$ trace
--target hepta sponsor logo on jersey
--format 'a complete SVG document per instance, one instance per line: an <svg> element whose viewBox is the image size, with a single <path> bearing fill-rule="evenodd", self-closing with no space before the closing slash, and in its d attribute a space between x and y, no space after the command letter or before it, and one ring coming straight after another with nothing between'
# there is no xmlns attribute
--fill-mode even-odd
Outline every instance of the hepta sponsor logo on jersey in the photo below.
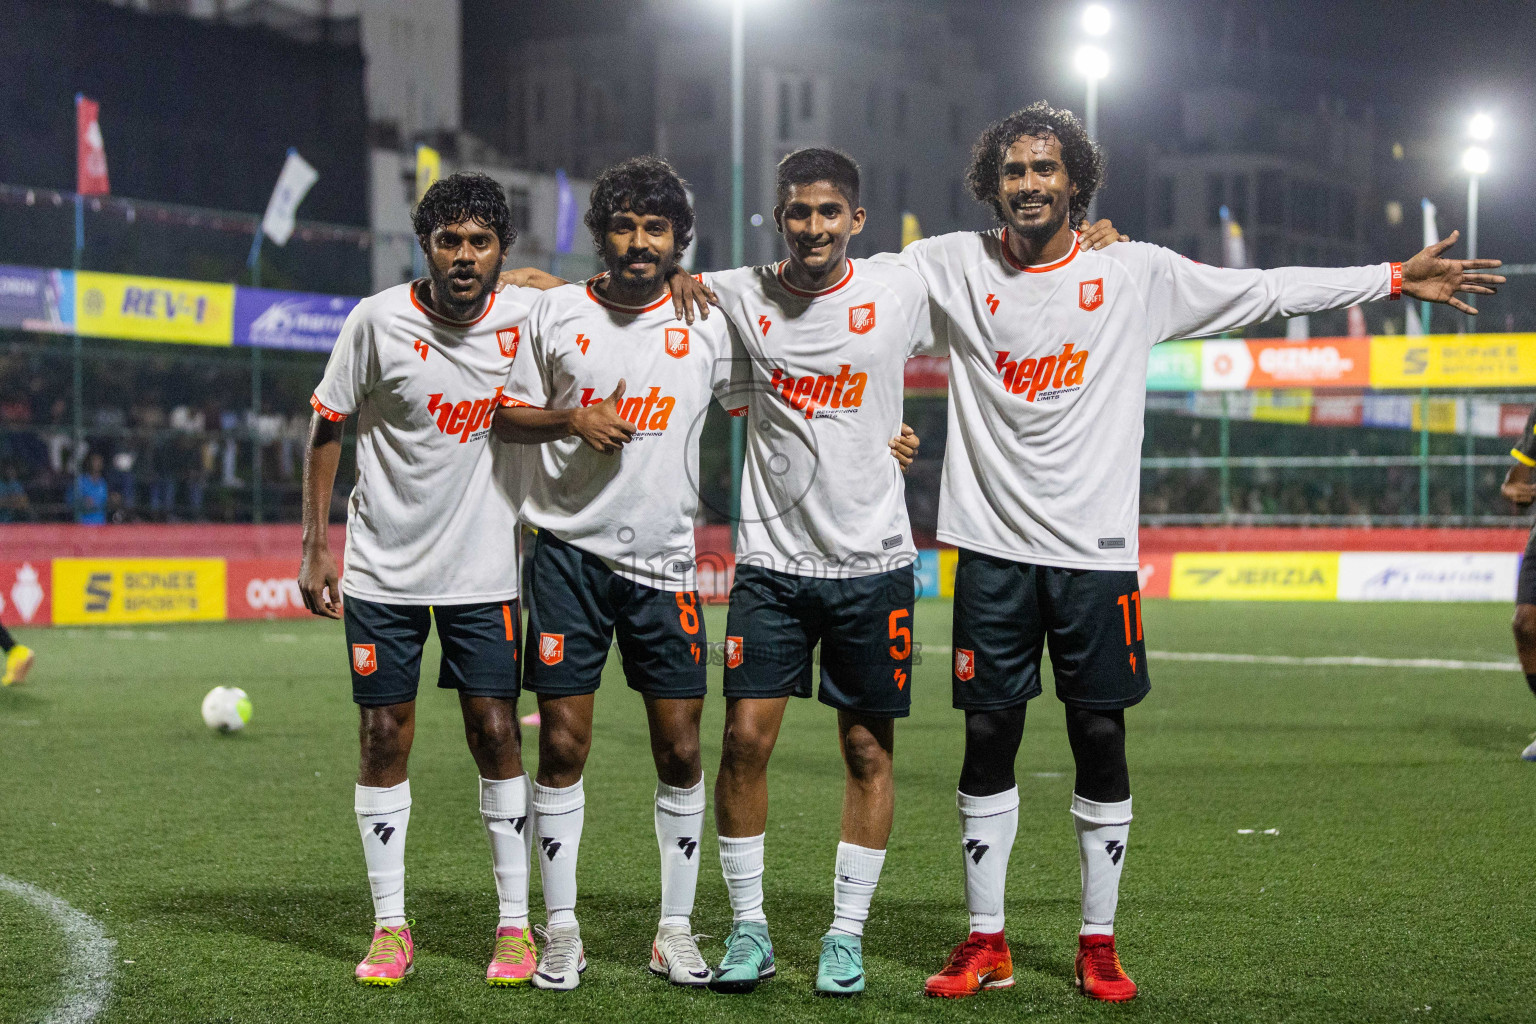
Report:
<svg viewBox="0 0 1536 1024"><path fill-rule="evenodd" d="M636 427L637 432L659 434L666 430L676 401L674 397L663 395L658 387L651 387L644 397L636 396L626 398L620 401L618 410L621 417ZM598 388L582 388L580 401L584 408L606 400L606 395L598 393Z"/></svg>
<svg viewBox="0 0 1536 1024"><path fill-rule="evenodd" d="M803 413L806 419L811 419L820 412L824 415L836 415L839 411L860 409L868 377L866 372L853 372L850 364L841 364L837 374L794 376L779 368L774 368L769 383L791 407Z"/></svg>
<svg viewBox="0 0 1536 1024"><path fill-rule="evenodd" d="M1036 358L1010 360L1008 351L996 352L996 367L1002 378L1006 389L1014 394L1023 394L1027 402L1033 402L1044 392L1048 399L1078 388L1083 384L1088 351L1077 351L1072 343L1066 343L1059 353Z"/></svg>
<svg viewBox="0 0 1536 1024"><path fill-rule="evenodd" d="M439 431L450 436L457 434L461 444L479 436L490 428L492 418L500 402L504 388L499 385L491 397L474 401L466 400L455 402L439 393L429 395L428 412L435 417Z"/></svg>

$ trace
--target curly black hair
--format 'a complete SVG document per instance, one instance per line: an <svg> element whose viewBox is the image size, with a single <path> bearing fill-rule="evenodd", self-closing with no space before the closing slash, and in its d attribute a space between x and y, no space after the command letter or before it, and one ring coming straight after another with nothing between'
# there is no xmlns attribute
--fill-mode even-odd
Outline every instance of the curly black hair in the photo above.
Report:
<svg viewBox="0 0 1536 1024"><path fill-rule="evenodd" d="M859 208L860 176L858 165L852 158L838 150L821 147L810 147L791 152L780 161L776 169L776 186L777 202L781 207L786 201L791 186L828 182L841 193L848 203L851 210Z"/></svg>
<svg viewBox="0 0 1536 1024"><path fill-rule="evenodd" d="M459 172L437 181L430 186L412 213L412 226L424 251L428 249L431 233L441 226L471 219L495 231L504 254L512 247L517 236L511 224L511 217L505 193L501 185L489 176L478 172Z"/></svg>
<svg viewBox="0 0 1536 1024"><path fill-rule="evenodd" d="M686 189L687 184L666 160L652 156L631 158L604 170L596 179L590 194L590 204L583 221L591 232L599 254L604 253L604 240L610 219L614 214L627 211L637 215L656 215L668 219L672 224L676 255L681 256L692 240L695 217Z"/></svg>
<svg viewBox="0 0 1536 1024"><path fill-rule="evenodd" d="M1053 134L1060 143L1063 163L1076 192L1069 203L1072 224L1078 224L1086 215L1090 201L1105 182L1105 161L1102 151L1089 138L1082 124L1071 111L1054 109L1047 102L1039 101L1012 114L986 128L973 147L971 164L965 177L973 198L991 208L1000 221L1006 222L998 196L1003 159L1008 148L1022 136L1038 138Z"/></svg>

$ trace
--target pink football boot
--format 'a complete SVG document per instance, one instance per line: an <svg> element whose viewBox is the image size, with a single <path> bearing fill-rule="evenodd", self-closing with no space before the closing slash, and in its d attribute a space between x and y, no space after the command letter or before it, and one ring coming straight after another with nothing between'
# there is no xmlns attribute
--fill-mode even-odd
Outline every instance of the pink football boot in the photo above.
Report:
<svg viewBox="0 0 1536 1024"><path fill-rule="evenodd" d="M412 971L414 947L409 928L414 922L408 921L397 928L377 925L368 954L357 966L354 976L360 985L389 987L397 985Z"/></svg>

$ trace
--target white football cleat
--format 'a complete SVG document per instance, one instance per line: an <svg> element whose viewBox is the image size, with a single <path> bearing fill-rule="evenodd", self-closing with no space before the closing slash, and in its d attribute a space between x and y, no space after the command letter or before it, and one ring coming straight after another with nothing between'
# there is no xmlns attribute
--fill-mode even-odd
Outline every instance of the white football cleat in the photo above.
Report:
<svg viewBox="0 0 1536 1024"><path fill-rule="evenodd" d="M1536 738L1525 748L1521 756L1523 760L1530 761L1536 761Z"/></svg>
<svg viewBox="0 0 1536 1024"><path fill-rule="evenodd" d="M650 968L652 973L665 977L674 985L694 987L707 986L712 976L712 972L700 952L697 943L698 936L692 935L687 927L669 926L660 928L654 940Z"/></svg>
<svg viewBox="0 0 1536 1024"><path fill-rule="evenodd" d="M531 983L534 987L546 990L567 991L575 989L580 983L580 975L588 968L577 924L546 929L538 929L545 944Z"/></svg>

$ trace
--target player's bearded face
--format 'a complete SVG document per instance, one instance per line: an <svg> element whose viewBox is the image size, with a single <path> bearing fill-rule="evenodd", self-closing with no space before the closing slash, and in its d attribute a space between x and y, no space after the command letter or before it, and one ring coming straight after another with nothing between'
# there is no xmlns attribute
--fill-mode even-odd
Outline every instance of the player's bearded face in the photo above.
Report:
<svg viewBox="0 0 1536 1024"><path fill-rule="evenodd" d="M645 292L660 285L672 271L677 261L673 229L670 219L657 215L638 215L628 211L621 211L612 215L604 240L602 256L612 280L627 291Z"/></svg>
<svg viewBox="0 0 1536 1024"><path fill-rule="evenodd" d="M1067 221L1074 191L1062 160L1060 143L1053 134L1042 137L1024 136L1014 141L1005 152L1001 169L999 198L1009 229L1023 237L1043 243L1056 235Z"/></svg>
<svg viewBox="0 0 1536 1024"><path fill-rule="evenodd" d="M504 259L499 239L493 229L473 219L437 227L429 238L428 265L434 300L444 307L443 312L462 319L462 314L474 312L494 287Z"/></svg>

